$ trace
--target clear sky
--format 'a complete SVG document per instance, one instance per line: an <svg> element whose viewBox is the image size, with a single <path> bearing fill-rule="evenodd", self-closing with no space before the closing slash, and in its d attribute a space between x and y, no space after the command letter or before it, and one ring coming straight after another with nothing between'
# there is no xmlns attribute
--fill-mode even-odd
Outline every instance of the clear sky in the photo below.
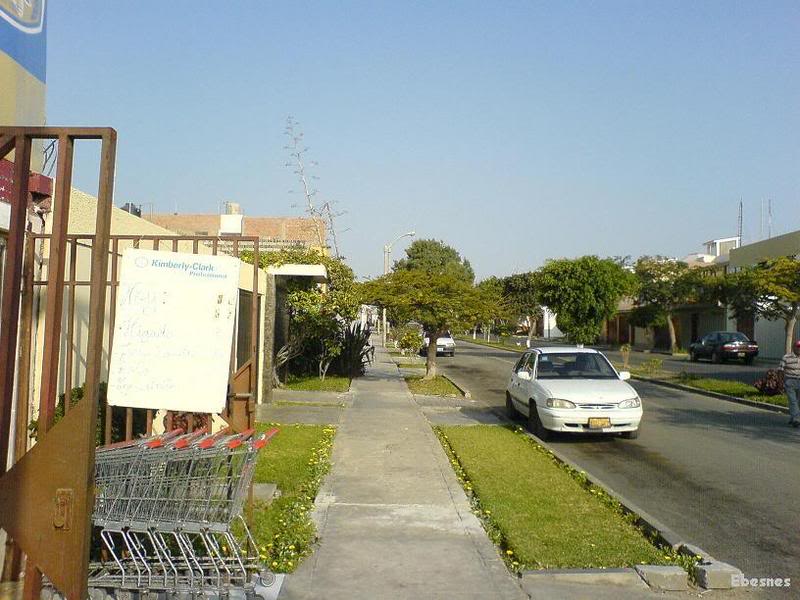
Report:
<svg viewBox="0 0 800 600"><path fill-rule="evenodd" d="M479 278L535 268L551 256L689 254L710 238L735 235L739 198L745 203L744 241L758 240L761 201L773 199L773 234L800 229L800 2L787 2L403 2L256 2L74 0L48 3L48 120L51 125L109 125L119 130L116 202L153 203L158 211L217 212L221 200L239 201L248 215L300 215L298 187L287 161L283 131L288 114L300 121L318 181L319 200L339 201L342 251L360 276L382 271L382 245L407 230L447 241L472 261ZM75 184L92 191L91 152L82 152ZM396 246L393 258L401 256L405 241Z"/></svg>

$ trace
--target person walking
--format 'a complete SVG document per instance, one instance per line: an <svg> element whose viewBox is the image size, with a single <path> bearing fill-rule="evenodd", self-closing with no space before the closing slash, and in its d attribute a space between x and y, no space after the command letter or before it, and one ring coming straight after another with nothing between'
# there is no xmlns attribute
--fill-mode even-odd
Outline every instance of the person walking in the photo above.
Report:
<svg viewBox="0 0 800 600"><path fill-rule="evenodd" d="M779 370L783 372L784 380L784 386L788 400L790 415L789 425L796 428L800 428L800 340L794 342L793 351L785 355L781 360Z"/></svg>

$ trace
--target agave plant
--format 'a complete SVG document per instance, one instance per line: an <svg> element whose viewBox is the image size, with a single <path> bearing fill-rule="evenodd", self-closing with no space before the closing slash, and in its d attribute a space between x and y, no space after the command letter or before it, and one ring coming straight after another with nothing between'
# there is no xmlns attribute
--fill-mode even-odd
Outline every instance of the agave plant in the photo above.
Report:
<svg viewBox="0 0 800 600"><path fill-rule="evenodd" d="M344 328L341 351L337 358L337 369L343 376L356 377L364 374L366 366L373 361L374 349L370 343L371 331L369 327L362 327L361 323L357 322Z"/></svg>

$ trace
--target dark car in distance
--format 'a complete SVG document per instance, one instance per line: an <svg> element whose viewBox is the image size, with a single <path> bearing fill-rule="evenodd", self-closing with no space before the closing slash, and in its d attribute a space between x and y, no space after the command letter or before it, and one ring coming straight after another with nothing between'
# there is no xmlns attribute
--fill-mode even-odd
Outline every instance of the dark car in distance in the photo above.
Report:
<svg viewBox="0 0 800 600"><path fill-rule="evenodd" d="M707 334L698 341L691 344L689 348L689 357L691 361L696 361L701 358L708 358L715 363L719 363L729 359L740 359L746 364L751 364L759 351L758 344L740 332L719 331Z"/></svg>

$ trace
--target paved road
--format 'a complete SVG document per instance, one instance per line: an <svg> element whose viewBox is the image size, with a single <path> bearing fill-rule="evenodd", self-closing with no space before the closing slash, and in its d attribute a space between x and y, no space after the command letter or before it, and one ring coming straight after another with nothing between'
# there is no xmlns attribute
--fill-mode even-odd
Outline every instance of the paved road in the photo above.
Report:
<svg viewBox="0 0 800 600"><path fill-rule="evenodd" d="M630 366L638 366L645 362L654 359L662 361L661 368L666 371L677 373L684 372L695 375L741 381L752 384L758 379L763 377L767 369L776 367L779 361L759 359L752 365L745 365L739 361L729 361L719 364L714 364L707 360L700 360L692 363L685 354L673 356L665 354L634 351L630 356ZM616 363L622 364L622 357L620 351L603 349L609 359ZM537 341L533 342L538 345L553 345L546 342ZM524 338L520 338L520 343L524 345Z"/></svg>
<svg viewBox="0 0 800 600"><path fill-rule="evenodd" d="M787 427L787 416L642 382L632 382L643 399L645 414L639 440L624 440L614 437L559 437L551 444L560 452L647 511L685 539L694 542L718 559L734 563L749 577L792 577L797 583L794 591L800 588L800 431ZM499 411L504 409L505 384L518 354L461 342L456 357L437 360L444 372L464 383L474 396Z"/></svg>

